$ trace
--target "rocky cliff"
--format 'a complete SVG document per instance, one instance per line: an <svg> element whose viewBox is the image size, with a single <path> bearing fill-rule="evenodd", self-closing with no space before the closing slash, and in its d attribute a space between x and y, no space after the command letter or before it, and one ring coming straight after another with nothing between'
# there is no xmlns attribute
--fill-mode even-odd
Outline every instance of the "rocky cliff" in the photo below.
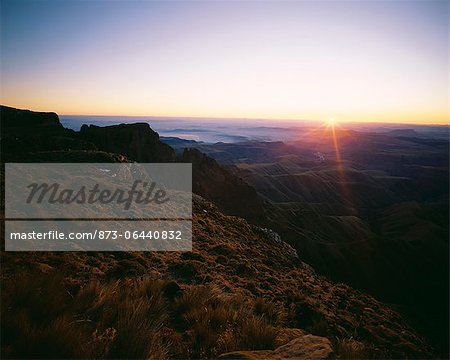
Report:
<svg viewBox="0 0 450 360"><path fill-rule="evenodd" d="M159 141L159 134L153 131L147 123L135 123L133 124L124 124L101 127L93 125L82 125L80 132L80 137L96 145L100 150L122 154L135 161L142 162L175 162L175 152L171 147Z"/></svg>
<svg viewBox="0 0 450 360"><path fill-rule="evenodd" d="M64 132L65 130L60 122L57 114L53 112L36 112L28 110L23 110L0 105L0 113L2 133L6 133L19 136L21 135L40 134L59 134Z"/></svg>
<svg viewBox="0 0 450 360"><path fill-rule="evenodd" d="M1 106L0 110L1 124L1 138L2 160L12 162L16 161L21 162L27 161L34 162L48 161L53 162L121 162L128 161L151 162L175 162L175 153L171 147L159 141L159 135L151 129L149 125L145 123L131 124L103 127L85 125L79 132L64 128L60 122L57 114L53 113L36 112Z"/></svg>

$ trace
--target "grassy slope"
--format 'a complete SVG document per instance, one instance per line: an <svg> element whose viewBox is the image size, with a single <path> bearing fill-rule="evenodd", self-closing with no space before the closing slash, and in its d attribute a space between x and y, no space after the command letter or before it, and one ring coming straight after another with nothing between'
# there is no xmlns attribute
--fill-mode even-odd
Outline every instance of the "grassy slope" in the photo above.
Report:
<svg viewBox="0 0 450 360"><path fill-rule="evenodd" d="M149 356L187 358L214 357L223 352L237 350L269 349L288 341L289 328L300 328L314 334L328 337L344 355L343 345L355 340L363 346L365 357L430 357L430 350L421 338L405 324L399 315L374 299L343 284L337 284L315 274L312 269L300 261L291 247L239 218L226 216L202 198L194 196L193 253L3 253L2 285L2 351L4 356L31 356L84 357L88 356L126 358Z"/></svg>

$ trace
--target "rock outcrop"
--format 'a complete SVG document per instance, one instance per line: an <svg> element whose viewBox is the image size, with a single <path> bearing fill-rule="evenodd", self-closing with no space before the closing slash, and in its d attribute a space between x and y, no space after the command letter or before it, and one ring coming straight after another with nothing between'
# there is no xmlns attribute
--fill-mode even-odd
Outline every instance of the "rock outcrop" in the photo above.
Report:
<svg viewBox="0 0 450 360"><path fill-rule="evenodd" d="M0 113L2 132L2 139L5 133L10 136L14 135L18 136L27 135L60 134L66 131L60 122L57 114L53 112L36 112L28 110L23 110L0 105Z"/></svg>
<svg viewBox="0 0 450 360"><path fill-rule="evenodd" d="M47 158L48 154L42 156L38 153L45 152L57 152L62 153L75 150L83 151L83 160L79 161L87 161L86 152L98 150L95 145L79 139L78 138L75 131L64 128L60 122L57 114L50 112L37 112L12 108L4 106L0 106L1 128L1 138L2 160L12 162L17 161L22 162L24 161L37 162ZM71 157L73 159L73 153Z"/></svg>
<svg viewBox="0 0 450 360"><path fill-rule="evenodd" d="M79 136L83 139L93 143L101 150L108 152L120 153L132 160L140 162L174 162L176 157L173 148L159 141L159 135L150 128L149 124L145 123L136 123L132 124L124 124L101 127L93 125L82 125Z"/></svg>
<svg viewBox="0 0 450 360"><path fill-rule="evenodd" d="M0 106L1 124L1 144L3 161L22 161L39 162L43 161L56 162L125 162L129 161L150 162L175 162L175 153L173 149L159 140L159 135L151 129L147 123L125 124L103 127L84 125L79 132L64 128L55 112L37 112Z"/></svg>

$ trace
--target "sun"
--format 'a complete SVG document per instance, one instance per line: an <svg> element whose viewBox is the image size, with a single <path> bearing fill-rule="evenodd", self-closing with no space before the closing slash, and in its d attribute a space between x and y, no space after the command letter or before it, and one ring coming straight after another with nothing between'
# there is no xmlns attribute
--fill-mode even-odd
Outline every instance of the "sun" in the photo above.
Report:
<svg viewBox="0 0 450 360"><path fill-rule="evenodd" d="M334 128L337 124L337 122L335 118L332 117L330 118L326 121L326 124L327 128Z"/></svg>

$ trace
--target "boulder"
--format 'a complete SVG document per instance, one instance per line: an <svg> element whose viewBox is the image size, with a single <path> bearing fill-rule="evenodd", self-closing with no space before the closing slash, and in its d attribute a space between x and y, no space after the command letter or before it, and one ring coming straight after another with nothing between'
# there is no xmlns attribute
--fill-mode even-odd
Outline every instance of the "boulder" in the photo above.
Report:
<svg viewBox="0 0 450 360"><path fill-rule="evenodd" d="M223 354L219 356L219 359L237 359L254 360L258 359L273 360L291 359L304 360L312 360L329 359L334 356L334 352L330 340L326 338L309 334L305 334L274 350L242 351L236 351Z"/></svg>

